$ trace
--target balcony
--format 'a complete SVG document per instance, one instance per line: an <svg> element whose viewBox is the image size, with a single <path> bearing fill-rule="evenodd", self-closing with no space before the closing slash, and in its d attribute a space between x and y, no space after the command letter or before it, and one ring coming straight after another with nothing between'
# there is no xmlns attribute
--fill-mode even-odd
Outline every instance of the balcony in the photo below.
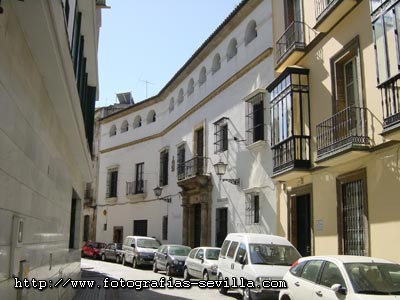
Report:
<svg viewBox="0 0 400 300"><path fill-rule="evenodd" d="M328 159L336 158L335 160L331 160L327 165L333 165L352 160L366 154L370 147L370 138L368 137L366 115L367 111L366 108L350 106L317 125L317 163L324 161L325 164Z"/></svg>
<svg viewBox="0 0 400 300"><path fill-rule="evenodd" d="M383 130L382 135L386 138L393 140L400 140L400 74L392 78L378 86L378 88L381 92L382 103L383 109Z"/></svg>
<svg viewBox="0 0 400 300"><path fill-rule="evenodd" d="M307 46L317 35L316 31L315 31L303 22L298 21L294 21L288 27L282 36L278 40L276 44L277 66L276 68L278 72L282 72L286 67L294 64L303 56Z"/></svg>
<svg viewBox="0 0 400 300"><path fill-rule="evenodd" d="M206 172L206 163L207 158L198 156L186 161L182 164L178 164L177 169L177 180L178 180L177 184L182 188L186 190L191 189L197 188L205 185L209 182L210 176Z"/></svg>
<svg viewBox="0 0 400 300"><path fill-rule="evenodd" d="M85 190L84 199L84 205L86 206L90 206L92 205L93 197L93 190L91 189L87 189Z"/></svg>
<svg viewBox="0 0 400 300"><path fill-rule="evenodd" d="M273 169L274 177L278 176L282 179L289 180L293 177L297 176L305 171L310 168L310 136L292 136L276 145L271 148L273 152ZM293 172L292 171L290 175L286 173L286 177L281 176L284 173L295 169L299 172Z"/></svg>
<svg viewBox="0 0 400 300"><path fill-rule="evenodd" d="M137 180L139 181L126 182L126 194L127 198L133 198L131 199L140 198L144 198L146 193L147 181L143 180Z"/></svg>
<svg viewBox="0 0 400 300"><path fill-rule="evenodd" d="M357 4L358 0L315 0L315 10L316 24L314 27L314 29L320 32L327 32L344 16Z"/></svg>

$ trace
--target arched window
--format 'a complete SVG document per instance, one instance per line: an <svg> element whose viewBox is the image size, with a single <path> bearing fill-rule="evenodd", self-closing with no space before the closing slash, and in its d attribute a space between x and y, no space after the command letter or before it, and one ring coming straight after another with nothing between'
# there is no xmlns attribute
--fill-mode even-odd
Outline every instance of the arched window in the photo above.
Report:
<svg viewBox="0 0 400 300"><path fill-rule="evenodd" d="M228 46L227 53L227 60L229 60L233 58L233 57L237 55L237 41L234 37L230 42Z"/></svg>
<svg viewBox="0 0 400 300"><path fill-rule="evenodd" d="M110 136L115 136L117 134L117 130L116 125L112 125L110 129L109 136L112 137Z"/></svg>
<svg viewBox="0 0 400 300"><path fill-rule="evenodd" d="M128 122L127 120L124 120L121 126L121 133L127 132L129 127Z"/></svg>
<svg viewBox="0 0 400 300"><path fill-rule="evenodd" d="M184 93L182 87L179 91L178 96L178 104L182 103L184 100Z"/></svg>
<svg viewBox="0 0 400 300"><path fill-rule="evenodd" d="M216 73L221 67L221 58L219 53L215 54L215 55L213 59L212 66L212 74Z"/></svg>
<svg viewBox="0 0 400 300"><path fill-rule="evenodd" d="M156 121L156 114L154 110L153 110L149 111L149 112L147 116L147 124L152 123Z"/></svg>
<svg viewBox="0 0 400 300"><path fill-rule="evenodd" d="M203 66L201 69L199 76L199 85L201 85L205 83L207 79L206 76L207 76L206 73L206 68Z"/></svg>
<svg viewBox="0 0 400 300"><path fill-rule="evenodd" d="M171 97L169 105L169 112L172 112L174 109L175 102L174 97Z"/></svg>
<svg viewBox="0 0 400 300"><path fill-rule="evenodd" d="M187 94L190 95L194 92L194 81L192 77L189 81L187 90Z"/></svg>
<svg viewBox="0 0 400 300"><path fill-rule="evenodd" d="M142 126L142 119L140 115L139 115L135 117L133 124L133 128L137 128Z"/></svg>
<svg viewBox="0 0 400 300"><path fill-rule="evenodd" d="M248 23L245 34L245 45L249 44L252 40L254 40L257 36L256 22L253 20Z"/></svg>

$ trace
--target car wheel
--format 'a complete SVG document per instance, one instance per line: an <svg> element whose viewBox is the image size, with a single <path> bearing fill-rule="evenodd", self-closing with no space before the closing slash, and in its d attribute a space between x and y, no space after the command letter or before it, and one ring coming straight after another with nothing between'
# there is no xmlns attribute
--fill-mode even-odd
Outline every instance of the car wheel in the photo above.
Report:
<svg viewBox="0 0 400 300"><path fill-rule="evenodd" d="M166 268L166 276L172 276L171 270L169 265L167 265Z"/></svg>
<svg viewBox="0 0 400 300"><path fill-rule="evenodd" d="M203 280L208 281L209 279L209 275L207 270L205 270L203 274Z"/></svg>
<svg viewBox="0 0 400 300"><path fill-rule="evenodd" d="M137 262L135 258L133 258L132 265L132 267L136 269L137 268L138 268Z"/></svg>
<svg viewBox="0 0 400 300"><path fill-rule="evenodd" d="M125 257L124 255L122 258L122 265L126 266L126 262Z"/></svg>
<svg viewBox="0 0 400 300"><path fill-rule="evenodd" d="M250 290L249 288L245 288L243 291L243 300L251 300L251 295Z"/></svg>
<svg viewBox="0 0 400 300"><path fill-rule="evenodd" d="M101 260L104 261L106 260L105 255L106 254L102 254L101 256Z"/></svg>
<svg viewBox="0 0 400 300"><path fill-rule="evenodd" d="M97 260L98 258L98 254L94 253L96 254L93 254L93 259Z"/></svg>
<svg viewBox="0 0 400 300"><path fill-rule="evenodd" d="M183 273L184 280L190 280L191 278L191 277L187 268L185 266L184 271L184 275Z"/></svg>
<svg viewBox="0 0 400 300"><path fill-rule="evenodd" d="M119 264L120 264L120 256L116 256L116 263Z"/></svg>
<svg viewBox="0 0 400 300"><path fill-rule="evenodd" d="M153 265L153 272L156 273L158 272L156 260L155 262L154 260Z"/></svg>
<svg viewBox="0 0 400 300"><path fill-rule="evenodd" d="M219 288L218 289L219 293L223 295L226 295L228 291L228 290L225 286L224 288L224 284L221 284ZM225 280L224 279L222 275L222 274L221 272L218 276L218 280L221 281Z"/></svg>

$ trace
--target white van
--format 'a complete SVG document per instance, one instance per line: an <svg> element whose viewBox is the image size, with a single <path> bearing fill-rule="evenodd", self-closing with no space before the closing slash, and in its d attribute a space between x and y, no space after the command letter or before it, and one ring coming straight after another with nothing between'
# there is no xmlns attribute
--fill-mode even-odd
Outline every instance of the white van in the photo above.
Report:
<svg viewBox="0 0 400 300"><path fill-rule="evenodd" d="M123 255L122 258L122 264L125 265L128 263L132 263L133 268L137 268L137 266L142 265L152 265L154 258L154 254L157 250L161 244L156 239L151 237L137 236L127 236L124 241L122 248Z"/></svg>
<svg viewBox="0 0 400 300"><path fill-rule="evenodd" d="M300 255L293 245L285 238L278 236L264 234L244 233L233 233L227 235L221 249L218 264L218 280L225 280L227 277L230 287L238 290L243 295L243 299L278 299L280 288L263 288L263 284L267 284L266 280L281 280L291 266L300 256ZM219 291L222 294L226 294L228 289L225 284L220 286ZM253 283L255 287L249 288Z"/></svg>

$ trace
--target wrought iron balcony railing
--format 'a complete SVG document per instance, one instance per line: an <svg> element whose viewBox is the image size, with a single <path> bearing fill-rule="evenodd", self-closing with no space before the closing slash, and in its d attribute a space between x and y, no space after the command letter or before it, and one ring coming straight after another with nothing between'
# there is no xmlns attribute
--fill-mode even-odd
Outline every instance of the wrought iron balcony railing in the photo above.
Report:
<svg viewBox="0 0 400 300"><path fill-rule="evenodd" d="M182 164L178 164L177 169L177 171L178 181L195 176L204 175L206 159L205 157L197 156L187 161Z"/></svg>
<svg viewBox="0 0 400 300"><path fill-rule="evenodd" d="M277 173L287 169L300 168L310 168L310 136L293 136L277 144L272 147L273 155L273 172Z"/></svg>
<svg viewBox="0 0 400 300"><path fill-rule="evenodd" d="M139 181L126 182L126 195L131 195L144 194L146 191L147 181L145 180L137 180Z"/></svg>
<svg viewBox="0 0 400 300"><path fill-rule="evenodd" d="M367 133L366 109L361 107L350 106L317 125L317 156L322 156L345 147L370 147L370 139Z"/></svg>
<svg viewBox="0 0 400 300"><path fill-rule="evenodd" d="M400 73L398 75L394 77L379 85L378 87L381 92L382 105L383 109L383 126L385 130L392 126L400 123Z"/></svg>
<svg viewBox="0 0 400 300"><path fill-rule="evenodd" d="M288 27L282 36L278 40L276 44L277 58L277 63L279 63L291 53L292 51L297 50L304 51L306 46L316 37L317 33L305 23L300 21L293 21Z"/></svg>
<svg viewBox="0 0 400 300"><path fill-rule="evenodd" d="M333 7L339 2L341 2L344 0L315 0L315 16L317 20L319 19L329 11Z"/></svg>

